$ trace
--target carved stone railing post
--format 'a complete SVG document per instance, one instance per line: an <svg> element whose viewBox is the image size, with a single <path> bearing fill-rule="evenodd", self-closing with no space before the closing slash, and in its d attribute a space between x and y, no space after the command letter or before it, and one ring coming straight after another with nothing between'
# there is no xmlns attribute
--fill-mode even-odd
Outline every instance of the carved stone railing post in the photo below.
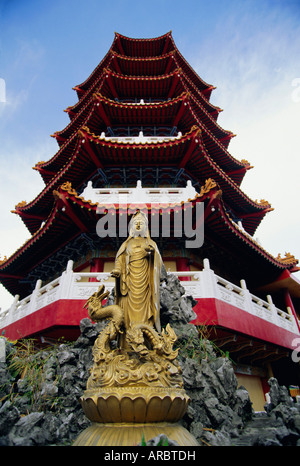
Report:
<svg viewBox="0 0 300 466"><path fill-rule="evenodd" d="M202 272L201 283L202 291L204 299L205 298L217 297L218 296L218 292L216 279L214 271L210 268L210 264L209 259L205 258L203 261L203 265L204 267Z"/></svg>
<svg viewBox="0 0 300 466"><path fill-rule="evenodd" d="M39 295L40 289L42 285L42 280L40 279L39 278L36 282L35 288L32 294L31 295L29 307L28 312L28 314L30 314L36 310L37 299Z"/></svg>
<svg viewBox="0 0 300 466"><path fill-rule="evenodd" d="M60 299L65 299L70 298L72 297L70 293L71 293L72 284L73 276L73 261L69 260L67 264L67 268L66 269L62 274L60 282L60 290L59 295Z"/></svg>
<svg viewBox="0 0 300 466"><path fill-rule="evenodd" d="M254 315L254 311L253 309L251 296L250 292L247 287L246 281L243 278L242 280L241 278L240 283L242 289L242 293L244 297L245 303L245 310L250 313Z"/></svg>

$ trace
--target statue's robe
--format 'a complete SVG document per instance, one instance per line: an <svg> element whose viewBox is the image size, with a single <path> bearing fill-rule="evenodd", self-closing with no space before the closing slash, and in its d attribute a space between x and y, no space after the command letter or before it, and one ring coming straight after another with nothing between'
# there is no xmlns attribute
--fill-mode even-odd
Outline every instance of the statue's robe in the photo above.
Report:
<svg viewBox="0 0 300 466"><path fill-rule="evenodd" d="M115 268L119 273L121 277L116 278L115 297L115 302L124 309L124 319L125 329L130 329L130 323L142 322L154 326L158 332L161 332L160 319L159 286L162 263L161 255L155 242L149 236L145 237L133 237L129 236L126 241L122 244L116 256L115 263ZM146 250L147 246L152 246L154 252L149 254Z"/></svg>

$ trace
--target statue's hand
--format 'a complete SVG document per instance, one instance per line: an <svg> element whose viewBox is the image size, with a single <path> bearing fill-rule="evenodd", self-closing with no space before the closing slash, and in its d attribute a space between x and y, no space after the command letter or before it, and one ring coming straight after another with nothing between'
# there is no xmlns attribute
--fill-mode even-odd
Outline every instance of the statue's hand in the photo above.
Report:
<svg viewBox="0 0 300 466"><path fill-rule="evenodd" d="M154 249L153 246L149 245L150 246L145 247L145 251L149 254L153 254L154 253Z"/></svg>
<svg viewBox="0 0 300 466"><path fill-rule="evenodd" d="M120 276L120 271L116 269L113 269L111 272L111 276L117 278L121 277Z"/></svg>

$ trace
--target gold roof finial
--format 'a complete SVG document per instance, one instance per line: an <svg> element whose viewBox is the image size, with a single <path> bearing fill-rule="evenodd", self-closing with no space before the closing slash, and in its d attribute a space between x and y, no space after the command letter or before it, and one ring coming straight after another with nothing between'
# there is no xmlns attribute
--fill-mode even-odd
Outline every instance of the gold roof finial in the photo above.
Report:
<svg viewBox="0 0 300 466"><path fill-rule="evenodd" d="M27 202L24 200L20 202L16 205L15 204L15 209L21 208L25 206L26 206Z"/></svg>
<svg viewBox="0 0 300 466"><path fill-rule="evenodd" d="M298 261L295 257L294 255L293 255L289 252L285 252L285 256L283 257L282 258L280 252L276 258L276 259L284 264L294 263L298 263Z"/></svg>
<svg viewBox="0 0 300 466"><path fill-rule="evenodd" d="M1 265L7 261L7 257L6 254L2 260L0 257L0 265Z"/></svg>

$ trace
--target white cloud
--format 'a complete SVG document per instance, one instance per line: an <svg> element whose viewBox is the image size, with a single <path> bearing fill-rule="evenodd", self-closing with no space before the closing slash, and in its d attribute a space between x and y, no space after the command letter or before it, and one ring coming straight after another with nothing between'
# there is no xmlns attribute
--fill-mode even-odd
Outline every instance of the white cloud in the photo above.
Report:
<svg viewBox="0 0 300 466"><path fill-rule="evenodd" d="M30 202L37 196L44 186L44 184L40 176L36 171L31 169L34 164L40 160L48 160L53 153L53 141L49 141L42 144L38 144L32 147L25 147L14 146L12 151L6 150L2 147L0 151L0 176L1 180L0 189L0 215L1 235L0 258L8 257L12 254L29 239L31 235L18 215L11 213L14 209L16 204L23 200ZM0 289L0 308L5 309L9 307L13 300L13 298L1 284Z"/></svg>
<svg viewBox="0 0 300 466"><path fill-rule="evenodd" d="M8 120L12 118L17 110L27 101L29 92L28 93L28 89L21 89L17 92L13 92L9 89L7 90L5 102L0 103L0 117L3 118L1 126L6 124Z"/></svg>
<svg viewBox="0 0 300 466"><path fill-rule="evenodd" d="M196 48L189 60L202 78L218 88L212 92L212 103L222 108L223 112L219 116L218 123L224 128L236 134L229 146L229 152L239 160L246 159L255 167L245 175L241 188L252 199L267 199L275 210L266 216L257 230L257 234L264 248L276 257L279 252L283 257L286 251L300 259L299 231L300 225L300 205L299 186L300 164L299 150L300 100L300 71L299 67L300 27L293 18L280 18L280 12L275 10L263 20L257 15L249 15L240 11L223 25L221 39L217 29L212 31L211 38L201 45L196 56ZM251 33L255 17L258 22Z"/></svg>
<svg viewBox="0 0 300 466"><path fill-rule="evenodd" d="M240 160L245 158L255 167L247 173L241 186L245 193L254 199L259 199L263 198L269 201L276 210L266 216L258 230L258 234L262 236L264 245L268 250L268 243L272 253L284 252L286 241L297 257L300 258L300 246L293 233L291 236L294 240L289 239L289 235L296 227L299 231L300 222L299 215L300 210L299 185L300 164L299 145L300 102L296 102L293 95L295 90L292 86L293 75L291 70L286 69L282 80L270 81L267 87L251 80L241 88L236 88L234 92L234 99L230 99L228 95L222 100L227 100L227 105L220 117L219 122L222 126L233 131L237 135L231 142L229 148L230 153ZM222 87L217 94L222 95Z"/></svg>
<svg viewBox="0 0 300 466"><path fill-rule="evenodd" d="M7 121L12 118L23 104L27 102L28 98L30 97L30 93L34 91L34 84L43 66L43 61L45 54L45 50L37 40L28 40L17 38L13 42L10 47L5 47L5 50L10 50L11 56L5 58L9 60L9 64L5 69L5 76L1 76L0 85L0 108L1 126L6 125ZM5 94L3 97L3 91Z"/></svg>
<svg viewBox="0 0 300 466"><path fill-rule="evenodd" d="M5 103L6 101L6 83L4 79L2 78L0 78L0 103Z"/></svg>

